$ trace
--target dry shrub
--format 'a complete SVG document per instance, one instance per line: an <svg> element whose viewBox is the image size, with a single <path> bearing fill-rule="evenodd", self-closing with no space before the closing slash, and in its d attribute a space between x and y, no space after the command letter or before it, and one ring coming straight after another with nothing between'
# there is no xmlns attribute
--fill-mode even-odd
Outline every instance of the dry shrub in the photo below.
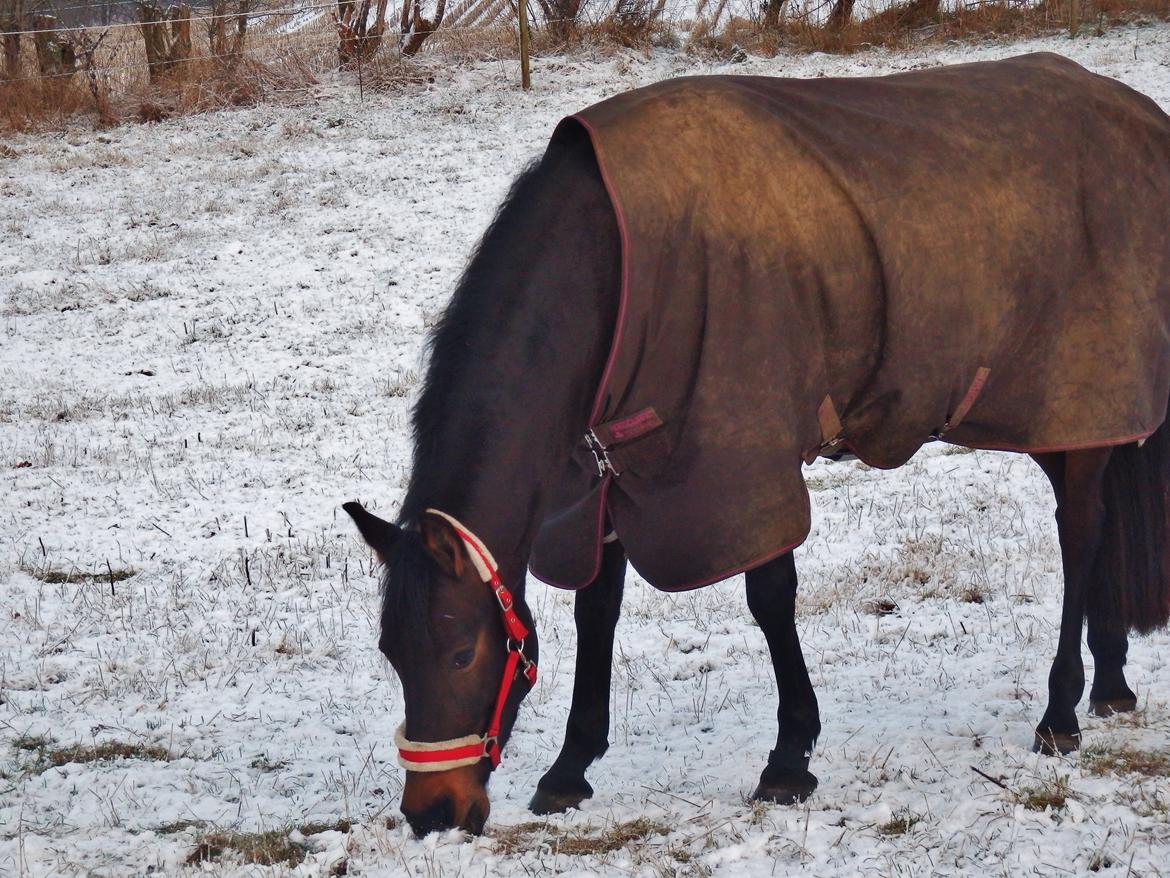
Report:
<svg viewBox="0 0 1170 878"><path fill-rule="evenodd" d="M175 115L253 104L280 93L301 90L315 82L316 72L336 65L336 38L330 33L327 41L317 34L271 35L249 53L213 57L203 32L190 57L178 58L161 72L156 64L153 84L144 45L137 28L111 29L105 40L97 41L98 29L73 33L71 42L84 48L81 67L74 73L42 78L36 75L37 65L30 41L23 41L20 78L0 82L0 130L32 130L62 127L70 122L89 117L100 128L122 119L157 121Z"/></svg>

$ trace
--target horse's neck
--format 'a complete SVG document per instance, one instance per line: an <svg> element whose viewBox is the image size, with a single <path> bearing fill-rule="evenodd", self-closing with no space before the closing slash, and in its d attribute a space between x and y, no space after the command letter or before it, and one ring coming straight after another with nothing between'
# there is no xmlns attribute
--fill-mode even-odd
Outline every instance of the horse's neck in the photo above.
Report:
<svg viewBox="0 0 1170 878"><path fill-rule="evenodd" d="M532 187L519 188L486 238L476 259L489 269L468 272L491 285L476 292L483 307L458 332L459 345L445 344L441 333L431 365L453 370L440 395L423 401L434 430L416 450L415 469L405 511L412 515L429 505L453 515L474 531L495 555L504 575L515 581L524 568L549 492L583 433L611 343L619 293L620 244L612 210L590 151L577 147L545 158ZM438 364L439 357L458 360Z"/></svg>

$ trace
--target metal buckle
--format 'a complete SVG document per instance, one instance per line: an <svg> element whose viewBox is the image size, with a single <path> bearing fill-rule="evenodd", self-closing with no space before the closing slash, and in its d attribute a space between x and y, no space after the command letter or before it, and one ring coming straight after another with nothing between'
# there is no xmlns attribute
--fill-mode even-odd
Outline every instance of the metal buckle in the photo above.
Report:
<svg viewBox="0 0 1170 878"><path fill-rule="evenodd" d="M505 613L510 612L515 604L510 593L502 583L494 591L498 603L501 609ZM505 603L505 594L507 597L507 603Z"/></svg>
<svg viewBox="0 0 1170 878"><path fill-rule="evenodd" d="M604 446L591 427L584 436L587 448L594 456L599 478L604 478L607 471L611 473L616 477L618 475L608 455L608 449Z"/></svg>
<svg viewBox="0 0 1170 878"><path fill-rule="evenodd" d="M498 748L498 736L493 736L489 737L485 736L483 740L483 757L491 759L491 752L494 747Z"/></svg>
<svg viewBox="0 0 1170 878"><path fill-rule="evenodd" d="M506 637L506 652L518 652L523 660L527 661L523 651L525 643L524 638L517 641L510 637Z"/></svg>

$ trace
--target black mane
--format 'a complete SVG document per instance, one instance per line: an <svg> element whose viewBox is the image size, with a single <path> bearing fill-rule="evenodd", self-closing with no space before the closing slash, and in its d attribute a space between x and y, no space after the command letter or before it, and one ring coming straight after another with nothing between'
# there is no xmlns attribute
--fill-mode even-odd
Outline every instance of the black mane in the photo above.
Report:
<svg viewBox="0 0 1170 878"><path fill-rule="evenodd" d="M433 484L452 463L443 460L442 428L469 365L474 364L478 329L493 326L497 314L511 307L521 293L521 284L510 282L519 272L510 239L527 232L522 206L536 196L543 179L540 173L543 163L539 158L520 173L466 266L449 303L428 341L428 364L424 384L413 413L414 455L410 484L397 521L405 532L388 562L383 584L382 627L385 632L393 620L425 630L430 591L436 569L418 534L418 519L434 501ZM475 460L460 460L456 466L473 469Z"/></svg>
<svg viewBox="0 0 1170 878"><path fill-rule="evenodd" d="M428 342L428 365L424 385L413 412L414 455L411 480L398 520L402 527L414 526L426 507L433 503L432 482L454 463L443 459L442 428L468 367L476 362L476 352L483 328L495 326L499 316L519 302L523 285L511 281L523 272L523 259L517 260L514 239L532 234L522 206L537 196L543 183L544 159L537 159L520 173L468 263L450 301ZM475 468L476 460L461 460L455 464L466 472Z"/></svg>

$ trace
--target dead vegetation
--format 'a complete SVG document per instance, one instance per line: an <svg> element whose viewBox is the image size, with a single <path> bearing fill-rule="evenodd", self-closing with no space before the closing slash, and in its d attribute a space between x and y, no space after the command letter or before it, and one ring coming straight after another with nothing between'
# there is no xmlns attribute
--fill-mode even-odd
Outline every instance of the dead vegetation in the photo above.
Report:
<svg viewBox="0 0 1170 878"><path fill-rule="evenodd" d="M138 21L82 30L59 29L55 19L33 21L17 0L1 0L4 60L0 83L0 131L57 128L86 117L98 128L129 120L157 122L170 117L293 96L313 88L321 77L341 68L360 88L400 88L433 83L435 69L461 60L516 58L519 33L511 7L500 0L465 0L461 2L404 0L396 31L387 22L388 0L339 0L329 15L298 23L295 15L275 15L249 0L213 0L209 16L180 3L165 10L154 0L140 0ZM603 10L578 0L539 0L533 54L563 53L579 47L676 48L718 60L733 61L785 51L849 53L877 46L897 50L932 42L1027 37L1064 30L1083 36L1128 22L1170 17L1170 0L962 0L952 7L935 0L903 0L867 17L859 17L853 0L798 6L786 0L762 0L751 15L733 15L728 0L699 0L692 22L665 22L665 0L616 0Z"/></svg>
<svg viewBox="0 0 1170 878"><path fill-rule="evenodd" d="M345 819L330 823L318 822L261 832L215 831L207 832L199 837L193 850L187 858L186 863L192 865L219 861L228 857L236 858L247 864L266 866L285 865L293 868L303 863L311 848L305 841L310 837L328 831L347 833L353 828L351 822Z"/></svg>
<svg viewBox="0 0 1170 878"><path fill-rule="evenodd" d="M877 826L877 830L880 835L889 837L903 835L911 831L922 820L921 816L906 808L902 808L895 812L889 820Z"/></svg>
<svg viewBox="0 0 1170 878"><path fill-rule="evenodd" d="M1126 746L1111 747L1096 745L1082 751L1080 757L1081 768L1090 774L1098 776L1121 775L1139 775L1150 778L1170 777L1170 751L1164 750L1145 751Z"/></svg>
<svg viewBox="0 0 1170 878"><path fill-rule="evenodd" d="M546 822L531 821L508 827L499 827L494 834L494 849L497 853L510 854L537 849L547 850L552 853L574 856L597 855L616 851L658 836L667 836L673 829L667 824L645 818L639 818L631 821L616 823L596 834L583 829L558 829Z"/></svg>
<svg viewBox="0 0 1170 878"><path fill-rule="evenodd" d="M56 569L48 565L43 566L26 566L22 568L24 572L36 579L49 584L87 584L97 582L107 583L111 584L124 581L136 575L137 571L130 568L114 568L108 565L106 570L97 569L92 572L72 568L68 570Z"/></svg>
<svg viewBox="0 0 1170 878"><path fill-rule="evenodd" d="M111 741L90 745L56 746L50 737L24 735L12 741L13 748L29 755L32 759L22 769L29 774L41 774L50 769L67 765L110 762L125 760L135 760L167 762L175 758L166 748L152 744Z"/></svg>
<svg viewBox="0 0 1170 878"><path fill-rule="evenodd" d="M1027 810L1042 812L1046 810L1059 810L1064 808L1068 800L1072 795L1069 779L1063 776L1055 776L1049 779L1041 779L1036 783L1022 786L1013 794L1016 802Z"/></svg>

